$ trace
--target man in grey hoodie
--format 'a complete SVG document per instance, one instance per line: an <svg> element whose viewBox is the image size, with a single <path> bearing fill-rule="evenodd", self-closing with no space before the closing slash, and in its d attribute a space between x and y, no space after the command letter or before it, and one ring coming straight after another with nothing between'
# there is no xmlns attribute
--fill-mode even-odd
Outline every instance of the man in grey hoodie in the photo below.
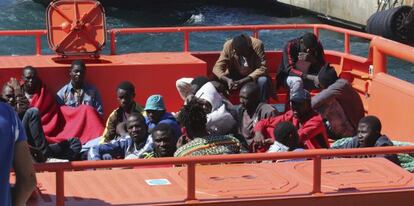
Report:
<svg viewBox="0 0 414 206"><path fill-rule="evenodd" d="M365 115L362 101L358 93L353 88L351 84L346 79L339 78L334 68L327 64L322 67L318 74L319 85L323 90L318 94L312 98L312 108L319 112L324 119L328 120L329 124L328 131L330 139L339 139L345 137L351 137L356 135L359 120Z"/></svg>

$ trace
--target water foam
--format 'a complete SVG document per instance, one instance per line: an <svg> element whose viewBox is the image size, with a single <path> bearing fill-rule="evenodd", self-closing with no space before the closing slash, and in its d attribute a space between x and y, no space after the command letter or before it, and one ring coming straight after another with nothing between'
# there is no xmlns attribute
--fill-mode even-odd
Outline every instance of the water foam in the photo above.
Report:
<svg viewBox="0 0 414 206"><path fill-rule="evenodd" d="M200 24L204 22L205 20L205 16L201 13L197 14L192 14L190 18L186 21L186 24Z"/></svg>

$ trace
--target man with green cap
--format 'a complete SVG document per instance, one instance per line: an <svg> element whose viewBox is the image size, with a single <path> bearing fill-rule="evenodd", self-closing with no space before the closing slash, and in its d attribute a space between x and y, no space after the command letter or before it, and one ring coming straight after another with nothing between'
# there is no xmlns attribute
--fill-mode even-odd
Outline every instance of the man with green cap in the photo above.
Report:
<svg viewBox="0 0 414 206"><path fill-rule="evenodd" d="M149 132L157 125L161 123L170 125L173 128L175 140L179 140L178 139L181 135L181 131L180 127L178 123L172 114L166 111L166 109L162 95L156 94L152 95L147 99L146 104L144 109L146 113L146 117L145 118L147 126L148 126Z"/></svg>

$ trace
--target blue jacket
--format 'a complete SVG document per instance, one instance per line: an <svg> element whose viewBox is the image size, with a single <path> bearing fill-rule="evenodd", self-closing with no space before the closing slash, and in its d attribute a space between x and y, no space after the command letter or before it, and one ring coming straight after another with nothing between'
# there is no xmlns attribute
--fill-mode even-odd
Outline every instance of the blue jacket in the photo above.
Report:
<svg viewBox="0 0 414 206"><path fill-rule="evenodd" d="M144 153L153 151L153 144L152 137L148 136L145 142L140 142L142 143L137 144L128 136L117 140L114 140L109 143L97 145L93 146L89 151L88 156L88 160L99 160L106 159L104 160L113 159L133 159L142 158Z"/></svg>
<svg viewBox="0 0 414 206"><path fill-rule="evenodd" d="M171 113L167 112L165 112L165 113L161 118L161 120L157 123L152 122L147 118L149 117L145 117L146 123L148 127L149 130L152 130L156 125L161 123L170 125L173 128L174 132L175 140L179 140L178 139L181 135L181 129L177 121Z"/></svg>

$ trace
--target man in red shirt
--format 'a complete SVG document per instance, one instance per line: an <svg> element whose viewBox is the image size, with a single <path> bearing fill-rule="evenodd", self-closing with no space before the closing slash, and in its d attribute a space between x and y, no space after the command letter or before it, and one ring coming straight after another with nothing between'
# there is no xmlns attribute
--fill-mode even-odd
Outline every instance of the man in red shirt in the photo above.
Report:
<svg viewBox="0 0 414 206"><path fill-rule="evenodd" d="M300 144L306 149L329 148L328 136L321 116L311 108L311 97L308 91L302 89L290 96L291 109L282 115L261 120L256 125L254 129L255 135L253 140L254 144L261 146L267 144L265 140L270 138L275 140L275 135L273 132L274 128L281 122L287 121L292 123L298 130Z"/></svg>

